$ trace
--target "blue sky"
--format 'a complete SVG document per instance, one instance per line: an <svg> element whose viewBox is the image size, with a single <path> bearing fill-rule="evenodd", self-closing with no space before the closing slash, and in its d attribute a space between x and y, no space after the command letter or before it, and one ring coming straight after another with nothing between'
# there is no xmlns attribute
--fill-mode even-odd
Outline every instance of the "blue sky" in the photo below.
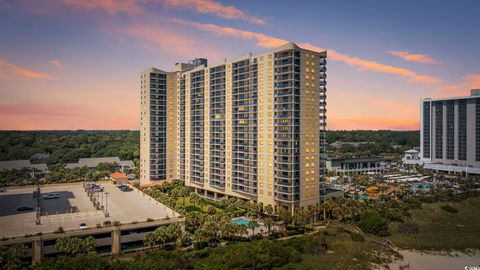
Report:
<svg viewBox="0 0 480 270"><path fill-rule="evenodd" d="M174 63L197 57L207 57L213 63L223 57L232 58L248 52L257 53L270 50L288 40L312 48L328 50L328 128L333 129L418 129L419 98L467 95L470 88L480 87L480 1L226 1L214 0L83 0L7 0L0 4L0 129L139 129L139 98L138 75L144 68L153 66L169 70Z"/></svg>

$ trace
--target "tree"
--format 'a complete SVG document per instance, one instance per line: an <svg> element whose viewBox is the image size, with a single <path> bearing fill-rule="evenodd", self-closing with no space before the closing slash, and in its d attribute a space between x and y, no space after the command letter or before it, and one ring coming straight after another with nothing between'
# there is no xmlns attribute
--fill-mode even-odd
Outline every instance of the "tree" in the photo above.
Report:
<svg viewBox="0 0 480 270"><path fill-rule="evenodd" d="M289 211L282 207L280 209L279 207L278 214L279 218L284 221L285 225L290 224L292 220L292 217Z"/></svg>
<svg viewBox="0 0 480 270"><path fill-rule="evenodd" d="M0 264L2 267L2 269L7 269L11 270L18 269L24 269L26 266L25 262L22 260L26 254L26 248L24 245L16 244L15 245L9 246L0 246Z"/></svg>
<svg viewBox="0 0 480 270"><path fill-rule="evenodd" d="M389 234L388 229L388 222L382 217L380 215L377 211L371 210L367 211L361 215L360 220L358 224L359 226L364 232L381 236L386 236Z"/></svg>
<svg viewBox="0 0 480 270"><path fill-rule="evenodd" d="M274 210L272 206L273 205L268 204L270 205L265 206L265 213L270 216L272 215Z"/></svg>
<svg viewBox="0 0 480 270"><path fill-rule="evenodd" d="M247 227L252 230L252 236L255 236L255 230L259 225L257 221L256 220L252 220L248 223Z"/></svg>
<svg viewBox="0 0 480 270"><path fill-rule="evenodd" d="M305 226L308 220L309 214L307 209L305 209L297 208L294 213L293 220L293 222L296 226L303 227Z"/></svg>
<svg viewBox="0 0 480 270"><path fill-rule="evenodd" d="M56 239L55 247L57 250L71 256L79 254L85 254L90 252L94 252L96 248L95 239L91 236L84 239L76 237L64 237Z"/></svg>
<svg viewBox="0 0 480 270"><path fill-rule="evenodd" d="M273 224L273 222L272 218L264 218L263 221L264 224L267 228L268 234L272 233L271 232L271 228Z"/></svg>

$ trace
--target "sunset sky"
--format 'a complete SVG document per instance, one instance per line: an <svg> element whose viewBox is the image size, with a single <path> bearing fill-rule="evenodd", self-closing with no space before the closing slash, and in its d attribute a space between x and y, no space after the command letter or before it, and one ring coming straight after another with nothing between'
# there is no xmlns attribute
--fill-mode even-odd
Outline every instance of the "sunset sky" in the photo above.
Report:
<svg viewBox="0 0 480 270"><path fill-rule="evenodd" d="M140 124L140 103L139 72L151 66L170 71L174 63L202 56L214 63L225 57L234 58L248 52L261 53L291 41L307 48L328 50L328 107L328 129L380 129L413 130L419 129L419 98L468 95L470 88L480 88L480 1L405 1L312 1L135 0L0 0L0 130L91 129L138 129Z"/></svg>

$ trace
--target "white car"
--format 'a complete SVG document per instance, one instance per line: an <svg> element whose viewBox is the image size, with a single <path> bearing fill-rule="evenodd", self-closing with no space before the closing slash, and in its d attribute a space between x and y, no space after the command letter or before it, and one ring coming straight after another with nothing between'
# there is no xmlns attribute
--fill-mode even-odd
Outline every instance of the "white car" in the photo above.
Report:
<svg viewBox="0 0 480 270"><path fill-rule="evenodd" d="M59 194L57 193L48 193L43 195L43 199L55 199L59 198Z"/></svg>
<svg viewBox="0 0 480 270"><path fill-rule="evenodd" d="M86 223L80 223L79 226L80 229L87 229L88 227Z"/></svg>

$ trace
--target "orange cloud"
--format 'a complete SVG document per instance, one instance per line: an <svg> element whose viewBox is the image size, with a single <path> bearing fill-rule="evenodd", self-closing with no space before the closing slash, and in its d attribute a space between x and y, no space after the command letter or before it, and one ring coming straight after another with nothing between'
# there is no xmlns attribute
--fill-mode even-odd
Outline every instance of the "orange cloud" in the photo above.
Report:
<svg viewBox="0 0 480 270"><path fill-rule="evenodd" d="M351 66L357 67L362 70L368 70L376 72L397 75L403 77L408 78L410 82L418 82L430 84L434 84L440 82L440 80L434 77L424 75L420 75L408 69L381 64L374 61L366 60L341 53L334 50L328 50L329 58L335 61L339 61ZM206 24L195 22L178 19L171 20L176 23L192 26L200 30L214 33L219 36L229 36L246 40L254 41L258 47L273 48L278 47L288 42L286 40L277 38L254 32L237 29L229 27L223 27L213 24ZM307 43L301 43L300 46L306 49L317 51L324 51L326 50Z"/></svg>
<svg viewBox="0 0 480 270"><path fill-rule="evenodd" d="M49 61L49 63L50 64L60 69L63 69L63 64L58 60L53 60Z"/></svg>
<svg viewBox="0 0 480 270"><path fill-rule="evenodd" d="M413 54L406 51L397 51L393 50L388 52L392 55L396 56L406 61L411 62L415 62L427 64L438 64L438 61L425 54Z"/></svg>
<svg viewBox="0 0 480 270"><path fill-rule="evenodd" d="M463 79L463 80L468 88L471 89L473 89L480 88L480 74L467 74Z"/></svg>
<svg viewBox="0 0 480 270"><path fill-rule="evenodd" d="M204 44L193 38L178 31L173 30L157 25L140 22L131 26L121 27L115 30L120 32L122 34L126 34L132 37L138 38L139 40L144 41L155 46L155 48L160 48L166 51L185 57L198 57L199 50L206 57L219 58L218 51L216 50L212 50L212 47Z"/></svg>
<svg viewBox="0 0 480 270"><path fill-rule="evenodd" d="M256 24L260 25L265 23L265 21L261 19L251 16L247 15L245 12L240 10L233 6L226 6L222 4L212 0L166 0L165 5L175 7L184 7L192 9L205 14L209 13L219 17L228 19L237 20L242 20Z"/></svg>
<svg viewBox="0 0 480 270"><path fill-rule="evenodd" d="M339 61L351 66L357 67L361 70L368 70L381 73L385 73L389 74L396 75L403 77L408 78L410 82L418 82L430 84L435 84L441 81L437 78L429 76L417 74L413 71L403 68L396 67L379 63L374 61L368 60L363 59L338 52L334 50L329 49L328 54L329 58L335 61ZM325 49L314 46L308 43L301 43L300 46L306 49L317 51L325 51Z"/></svg>
<svg viewBox="0 0 480 270"><path fill-rule="evenodd" d="M330 117L327 126L329 130L359 130L357 129L366 130L386 130L384 129L393 130L419 130L419 120L406 119L378 118L363 117L353 118L338 118Z"/></svg>
<svg viewBox="0 0 480 270"><path fill-rule="evenodd" d="M456 96L466 96L470 95L470 90L473 89L480 89L480 74L468 74L463 77L459 83L450 85L447 85L439 89L438 88L438 92L449 96L455 95Z"/></svg>
<svg viewBox="0 0 480 270"><path fill-rule="evenodd" d="M0 80L4 80L12 78L20 78L41 79L51 79L53 78L49 75L37 72L22 68L18 66L3 59L0 59Z"/></svg>
<svg viewBox="0 0 480 270"><path fill-rule="evenodd" d="M170 21L177 23L192 26L200 30L214 33L218 36L228 36L256 42L256 46L268 48L278 47L288 42L288 41L281 39L276 38L262 34L248 31L241 30L229 27L223 27L213 24L206 24L195 22L178 19L173 19Z"/></svg>
<svg viewBox="0 0 480 270"><path fill-rule="evenodd" d="M121 12L132 14L140 13L143 10L137 5L138 1L134 0L59 0L61 3L75 7L86 9L103 9L108 13L114 15Z"/></svg>

